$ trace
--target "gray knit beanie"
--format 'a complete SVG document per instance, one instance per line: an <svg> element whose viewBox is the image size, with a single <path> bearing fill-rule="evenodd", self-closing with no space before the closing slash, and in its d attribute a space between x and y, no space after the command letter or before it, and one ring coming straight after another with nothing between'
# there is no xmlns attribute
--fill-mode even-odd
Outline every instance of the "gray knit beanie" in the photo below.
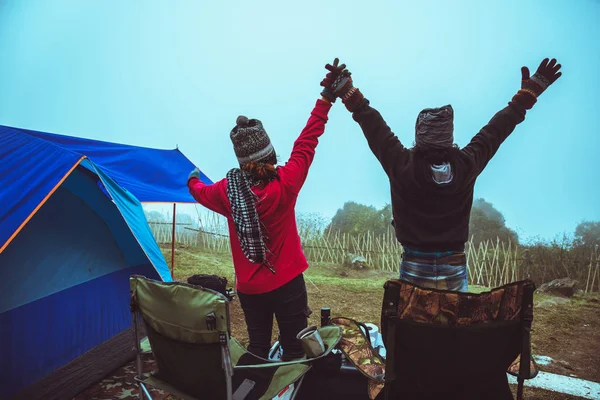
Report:
<svg viewBox="0 0 600 400"><path fill-rule="evenodd" d="M450 147L454 144L453 129L453 109L451 105L447 105L439 108L428 108L421 111L418 116L416 123L415 141L417 146L421 147L440 148L445 148Z"/></svg>
<svg viewBox="0 0 600 400"><path fill-rule="evenodd" d="M231 131L230 136L239 164L242 165L252 162L275 164L277 160L275 152L268 135L264 129L261 121L254 119L249 119L244 116L239 116L236 121L236 125Z"/></svg>

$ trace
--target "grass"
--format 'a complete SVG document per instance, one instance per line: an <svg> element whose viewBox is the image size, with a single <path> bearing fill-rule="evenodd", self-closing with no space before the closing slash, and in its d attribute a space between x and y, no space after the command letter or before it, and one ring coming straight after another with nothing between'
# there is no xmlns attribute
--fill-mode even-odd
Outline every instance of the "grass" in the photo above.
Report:
<svg viewBox="0 0 600 400"><path fill-rule="evenodd" d="M535 308L532 335L532 350L537 354L549 356L561 362L540 368L546 371L598 381L600 376L600 327L600 295L572 297L567 304L557 304L549 308ZM320 308L329 307L333 316L343 316L379 325L383 286L386 280L397 278L397 273L392 273L366 269L360 270L349 269L343 266L330 264L312 264L305 274L310 308L314 311L309 320L310 325L320 325ZM227 278L230 286L234 285L234 270L230 255L209 253L193 248L176 248L175 279L184 281L191 275L203 273L220 275ZM242 344L247 345L247 335L244 317L238 301L234 300L231 305L232 333ZM528 389L527 399L575 399L566 395L556 396ZM534 305L553 296L535 293ZM478 293L489 289L485 287L471 285L468 290ZM165 259L170 260L170 248L163 248ZM276 323L272 339L276 340Z"/></svg>
<svg viewBox="0 0 600 400"><path fill-rule="evenodd" d="M358 270L351 269L336 264L318 263L310 266L305 274L308 290L320 291L324 289L342 290L356 293L383 292L383 285L387 280L397 278L397 273L366 269ZM196 274L215 274L226 277L233 285L234 277L233 263L229 254L210 253L191 248L178 248L175 252L175 279L180 280L185 280L190 276ZM470 285L469 290L476 294L489 289L482 286ZM171 249L165 247L162 252L167 260L171 260Z"/></svg>
<svg viewBox="0 0 600 400"><path fill-rule="evenodd" d="M342 316L356 319L362 322L369 322L379 325L381 302L384 290L383 285L387 280L397 278L397 273L386 272L367 269L357 270L334 264L319 263L311 265L305 273L305 277L309 299L309 307L314 311L309 320L309 324L320 325L320 308L325 307L331 308L332 316ZM195 274L215 274L227 278L230 286L234 286L234 269L230 254L212 253L193 248L180 248L175 250L175 279L183 281ZM243 314L238 301L233 301L231 309L235 336L243 344L247 344L247 336ZM468 289L476 294L489 289L485 287L473 285ZM166 259L171 260L171 249L166 247L162 249Z"/></svg>

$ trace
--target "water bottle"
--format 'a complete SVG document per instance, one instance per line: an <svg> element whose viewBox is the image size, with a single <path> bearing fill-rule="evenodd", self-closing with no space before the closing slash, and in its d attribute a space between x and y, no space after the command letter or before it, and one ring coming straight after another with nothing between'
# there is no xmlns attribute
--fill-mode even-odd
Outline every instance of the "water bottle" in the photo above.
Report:
<svg viewBox="0 0 600 400"><path fill-rule="evenodd" d="M321 327L326 326L330 324L330 308L321 308Z"/></svg>

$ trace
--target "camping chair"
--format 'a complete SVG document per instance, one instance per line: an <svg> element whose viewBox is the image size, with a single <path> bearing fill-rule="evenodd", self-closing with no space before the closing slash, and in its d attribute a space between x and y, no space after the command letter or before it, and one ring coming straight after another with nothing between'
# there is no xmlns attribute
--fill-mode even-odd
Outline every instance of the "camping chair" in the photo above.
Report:
<svg viewBox="0 0 600 400"><path fill-rule="evenodd" d="M381 395L388 399L428 399L449 398L472 399L513 399L507 377L507 371L512 362L520 357L519 367L512 366L509 371L518 376L517 399L521 400L524 380L534 378L537 374L537 368L531 357L530 333L533 316L533 293L536 286L528 280L508 284L480 294L464 293L424 288L402 280L391 280L386 283L381 315L382 333L386 348L385 373L385 387Z"/></svg>
<svg viewBox="0 0 600 400"><path fill-rule="evenodd" d="M341 337L341 329L334 327L318 328L326 349L320 357L284 362L269 362L250 353L230 335L229 302L226 296L210 289L181 282L161 282L133 275L130 279L131 303L137 353L137 380L140 390L140 398L152 399L146 386L159 388L173 395L187 400L198 399L231 400L272 399L294 383L297 390L314 360L324 357L336 346ZM138 314L142 318L150 347L157 365L157 371L148 376L143 375L141 364L140 328Z"/></svg>

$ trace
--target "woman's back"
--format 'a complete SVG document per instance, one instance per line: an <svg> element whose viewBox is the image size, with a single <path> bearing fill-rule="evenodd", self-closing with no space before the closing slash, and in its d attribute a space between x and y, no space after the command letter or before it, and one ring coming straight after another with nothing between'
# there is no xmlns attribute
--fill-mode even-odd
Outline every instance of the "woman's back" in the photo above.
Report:
<svg viewBox="0 0 600 400"><path fill-rule="evenodd" d="M277 176L268 182L252 185L250 189L255 195L254 202L260 223L260 233L256 232L241 224L236 222L232 210L231 198L236 204L238 218L241 211L251 207L250 203L238 195L232 196L228 186L228 179L224 178L212 185L205 185L199 179L189 183L190 191L198 202L208 208L225 216L228 222L230 240L238 290L247 294L257 294L269 292L285 284L303 272L308 266L301 244L296 225L295 208L297 197L305 181L314 156L319 137L323 132L331 104L318 100L304 129L294 144L291 156L285 165L277 168ZM251 262L246 255L240 241L240 235L244 241L246 250L258 242L257 234L262 236L266 250L266 263L262 264ZM275 272L273 273L264 265L270 265Z"/></svg>

